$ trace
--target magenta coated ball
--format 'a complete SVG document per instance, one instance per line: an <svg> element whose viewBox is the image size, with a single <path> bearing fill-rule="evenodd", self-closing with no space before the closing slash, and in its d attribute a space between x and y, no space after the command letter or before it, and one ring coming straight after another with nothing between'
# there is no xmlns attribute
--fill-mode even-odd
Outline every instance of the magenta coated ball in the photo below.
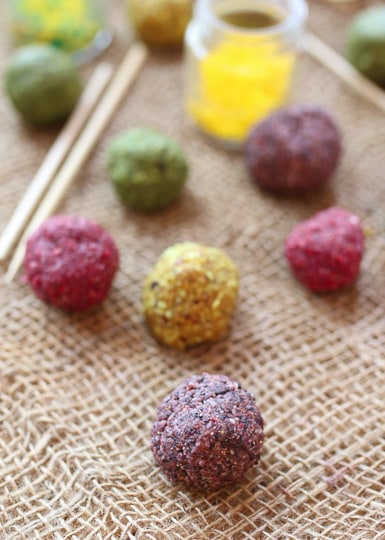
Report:
<svg viewBox="0 0 385 540"><path fill-rule="evenodd" d="M119 263L119 254L115 243L109 234L98 224L84 217L63 215L50 217L32 234L27 243L24 265L25 271L24 280L28 282L37 297L47 303L68 311L80 311L101 303L106 297L109 291Z"/></svg>
<svg viewBox="0 0 385 540"><path fill-rule="evenodd" d="M360 269L360 265L364 247L364 236L361 223L357 216L342 208L334 207L319 212L309 219L296 225L285 240L285 253L287 260L294 275L299 281L309 289L316 292L323 292L332 291L351 284L357 279Z"/></svg>

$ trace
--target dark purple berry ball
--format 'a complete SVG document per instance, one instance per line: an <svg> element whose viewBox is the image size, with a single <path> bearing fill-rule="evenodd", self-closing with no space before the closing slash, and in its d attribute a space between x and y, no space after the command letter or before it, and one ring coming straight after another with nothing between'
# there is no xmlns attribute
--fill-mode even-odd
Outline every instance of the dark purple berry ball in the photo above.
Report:
<svg viewBox="0 0 385 540"><path fill-rule="evenodd" d="M167 477L174 483L181 483L190 488L205 490L214 490L234 483L241 479L246 470L258 463L264 438L262 417L251 393L241 388L239 383L224 375L203 373L187 379L165 398L158 408L158 414L152 430L152 450L156 461Z"/></svg>
<svg viewBox="0 0 385 540"><path fill-rule="evenodd" d="M282 194L295 194L320 189L327 183L337 166L341 151L341 144L339 132L335 123L328 113L316 106L304 105L289 107L275 112L254 127L249 134L245 144L245 154L247 166L251 177L260 187Z"/></svg>

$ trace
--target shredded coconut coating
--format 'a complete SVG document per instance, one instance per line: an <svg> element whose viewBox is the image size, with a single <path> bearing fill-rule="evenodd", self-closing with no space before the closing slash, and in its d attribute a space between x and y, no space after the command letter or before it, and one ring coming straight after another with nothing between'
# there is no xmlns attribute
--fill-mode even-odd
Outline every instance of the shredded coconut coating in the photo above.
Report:
<svg viewBox="0 0 385 540"><path fill-rule="evenodd" d="M259 461L264 438L262 417L252 394L242 388L238 382L224 375L203 373L187 379L165 398L158 408L158 415L152 429L152 450L156 461L166 476L174 483L181 483L191 488L206 490L214 490L239 481L247 470Z"/></svg>
<svg viewBox="0 0 385 540"><path fill-rule="evenodd" d="M162 343L173 348L182 349L205 342L219 339L227 332L237 297L239 282L237 269L234 264L224 252L217 248L209 247L191 242L172 245L163 253L146 279L143 295L143 307L145 318L155 338Z"/></svg>

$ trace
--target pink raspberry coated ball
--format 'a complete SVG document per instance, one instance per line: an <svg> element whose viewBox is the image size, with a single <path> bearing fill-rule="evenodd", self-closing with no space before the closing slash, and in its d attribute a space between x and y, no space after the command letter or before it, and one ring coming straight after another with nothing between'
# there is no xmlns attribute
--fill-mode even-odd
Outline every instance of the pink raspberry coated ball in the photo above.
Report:
<svg viewBox="0 0 385 540"><path fill-rule="evenodd" d="M195 375L186 380L167 396L159 406L157 417L152 429L151 438L153 455L164 474L173 482L183 484L188 487L203 490L214 490L237 482L250 467L256 464L259 460L264 438L262 417L252 394L242 388L238 382L224 375L203 373L202 375Z"/></svg>
<svg viewBox="0 0 385 540"><path fill-rule="evenodd" d="M274 112L261 122L255 125L250 132L245 143L245 159L251 177L260 187L278 193L287 195L318 190L326 184L337 166L341 151L341 143L339 131L335 122L329 114L318 106L310 105L295 105Z"/></svg>
<svg viewBox="0 0 385 540"><path fill-rule="evenodd" d="M102 302L108 294L119 263L119 254L116 246L110 235L98 224L84 217L64 215L49 218L32 234L27 243L24 265L25 271L24 279L31 287L38 298L61 309L71 311L80 311L89 308Z"/></svg>
<svg viewBox="0 0 385 540"><path fill-rule="evenodd" d="M311 218L295 226L285 240L285 254L292 271L296 278L309 289L316 292L332 291L351 284L355 281L359 273L364 246L364 237L362 227L359 218L343 208L333 207L316 214Z"/></svg>

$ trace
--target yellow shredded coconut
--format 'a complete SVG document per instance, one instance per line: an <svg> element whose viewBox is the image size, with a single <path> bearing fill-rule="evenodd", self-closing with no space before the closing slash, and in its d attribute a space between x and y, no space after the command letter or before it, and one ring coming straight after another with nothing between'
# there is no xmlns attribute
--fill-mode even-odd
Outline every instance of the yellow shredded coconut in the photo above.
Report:
<svg viewBox="0 0 385 540"><path fill-rule="evenodd" d="M163 253L146 279L143 294L143 310L148 325L156 339L167 346L182 349L207 341L217 340L227 332L236 301L239 285L237 268L227 255L220 249L201 245L193 242L183 242L170 247Z"/></svg>
<svg viewBox="0 0 385 540"><path fill-rule="evenodd" d="M199 126L207 133L214 136L234 141L242 141L253 124L285 101L289 86L295 58L294 52L284 52L279 50L277 45L272 43L262 43L258 46L247 47L232 43L223 43L211 52L200 61L200 87L195 89L195 99L190 99L187 103L187 110Z"/></svg>

